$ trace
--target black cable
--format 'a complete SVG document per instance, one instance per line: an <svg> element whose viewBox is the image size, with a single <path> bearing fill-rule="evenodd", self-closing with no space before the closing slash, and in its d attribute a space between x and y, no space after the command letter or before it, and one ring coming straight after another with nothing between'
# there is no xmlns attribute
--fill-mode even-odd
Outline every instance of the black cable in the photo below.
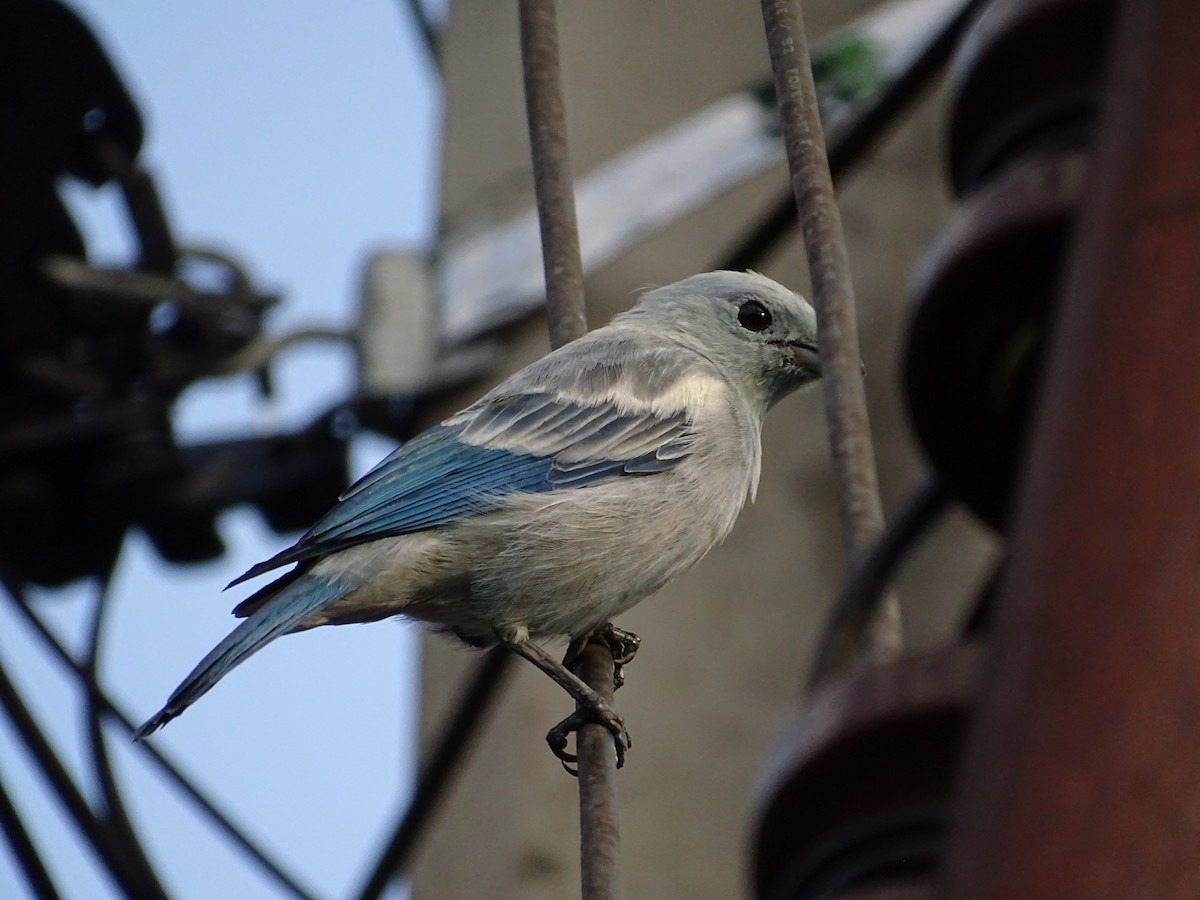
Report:
<svg viewBox="0 0 1200 900"><path fill-rule="evenodd" d="M440 34L422 0L405 0L405 5L414 24L428 52L431 61L435 69L440 72L441 40Z"/></svg>
<svg viewBox="0 0 1200 900"><path fill-rule="evenodd" d="M834 604L820 639L806 686L811 690L856 656L883 593L899 564L949 504L951 495L939 478L931 477L911 493L884 531L851 574Z"/></svg>
<svg viewBox="0 0 1200 900"><path fill-rule="evenodd" d="M83 679L86 694L85 715L93 768L104 804L103 820L112 831L112 838L122 846L128 862L143 883L147 898L166 900L167 896L136 834L120 796L103 732L103 709L99 699L98 682L99 662L105 616L111 597L109 590L110 578L106 575L101 581L92 613L88 636Z"/></svg>
<svg viewBox="0 0 1200 900"><path fill-rule="evenodd" d="M146 892L152 890L123 853L123 849L114 839L106 824L98 819L24 704L2 665L0 665L0 706L6 714L14 729L65 810L94 850L100 862L128 897L156 896Z"/></svg>
<svg viewBox="0 0 1200 900"><path fill-rule="evenodd" d="M217 806L199 791L179 769L150 742L142 742L136 746L149 756L170 779L205 813L221 832L251 857L289 893L300 900L315 900L315 895L303 887L243 834ZM22 593L11 578L0 577L16 608L57 658L81 680L86 678L84 666L73 658L22 599ZM120 724L131 736L138 724L116 706L97 684L94 689L96 701L103 709L106 716Z"/></svg>
<svg viewBox="0 0 1200 900"><path fill-rule="evenodd" d="M60 896L28 833L23 825L17 810L5 789L3 777L0 773L0 829L7 841L31 891L40 900L59 900Z"/></svg>
<svg viewBox="0 0 1200 900"><path fill-rule="evenodd" d="M358 900L377 900L391 879L405 870L418 840L442 797L450 780L482 722L482 714L498 691L514 657L509 651L499 647L491 649L479 664L457 707L445 727L427 763L420 773L411 801L398 823L388 844L358 896Z"/></svg>

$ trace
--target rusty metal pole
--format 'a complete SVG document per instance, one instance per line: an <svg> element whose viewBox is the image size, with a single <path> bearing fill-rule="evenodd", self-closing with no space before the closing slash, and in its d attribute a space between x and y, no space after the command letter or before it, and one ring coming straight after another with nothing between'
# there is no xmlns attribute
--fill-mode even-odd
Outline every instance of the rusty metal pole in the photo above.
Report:
<svg viewBox="0 0 1200 900"><path fill-rule="evenodd" d="M1192 0L1127 0L1121 5L1094 167L1057 321L1016 517L1010 566L997 610L990 671L965 765L946 877L945 897L977 900L1085 897L1090 900L1200 897L1200 384L1196 371L1200 349L1200 56Z"/></svg>
<svg viewBox="0 0 1200 900"><path fill-rule="evenodd" d="M522 56L536 198L543 252L551 345L557 347L587 332L582 269L567 140L565 109L562 92L554 0L521 0L519 7ZM600 724L585 724L576 735L580 800L582 897L586 900L608 900L619 896L618 864L619 848L615 750L611 734ZM581 678L612 705L614 677L614 660L606 644L591 640L580 655L578 670Z"/></svg>
<svg viewBox="0 0 1200 900"><path fill-rule="evenodd" d="M522 0L519 4L521 45L526 103L536 200L542 247L551 346L556 348L585 334L587 330L582 267L567 138L565 107L562 93L555 4L552 0Z"/></svg>
<svg viewBox="0 0 1200 900"><path fill-rule="evenodd" d="M793 190L809 264L823 372L822 383L844 540L850 562L855 566L883 529L883 518L866 402L853 291L848 259L819 115L809 53L801 16L793 11L791 0L761 0L762 12L780 111ZM899 605L893 594L882 603L864 649L887 656L899 650L901 635Z"/></svg>

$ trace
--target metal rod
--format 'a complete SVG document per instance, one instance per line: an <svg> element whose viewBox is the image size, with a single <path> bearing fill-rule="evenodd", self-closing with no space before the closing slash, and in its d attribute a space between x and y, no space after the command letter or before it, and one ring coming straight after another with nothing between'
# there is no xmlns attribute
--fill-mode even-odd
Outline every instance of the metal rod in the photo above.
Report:
<svg viewBox="0 0 1200 900"><path fill-rule="evenodd" d="M377 900L386 888L389 880L404 873L412 853L433 814L474 735L482 725L484 712L496 695L515 657L504 648L494 648L485 655L441 735L425 766L421 770L411 801L374 869L358 895L359 900Z"/></svg>
<svg viewBox="0 0 1200 900"><path fill-rule="evenodd" d="M583 275L568 149L565 109L562 93L554 0L521 0L519 5L522 59L536 201L542 245L551 345L556 348L583 335L587 329L583 285Z"/></svg>
<svg viewBox="0 0 1200 900"><path fill-rule="evenodd" d="M822 383L844 543L852 566L856 565L884 528L864 387L852 285L842 229L820 123L809 54L801 18L794 14L789 0L762 0L763 18L779 104L792 185L808 259L822 360ZM884 652L898 650L900 635L898 600L890 595L881 606L872 635L873 650Z"/></svg>
<svg viewBox="0 0 1200 900"><path fill-rule="evenodd" d="M619 896L619 853L620 849L616 786L617 760L612 736L605 728L592 726L579 730L576 743L580 804L582 897L587 898L614 898ZM590 641L578 658L577 670L581 678L596 690L610 707L614 700L614 667L612 653L604 643Z"/></svg>
<svg viewBox="0 0 1200 900"><path fill-rule="evenodd" d="M557 348L587 332L581 261L568 148L554 0L521 0L519 5L522 59L535 188L545 272L550 341ZM618 838L615 754L610 733L599 724L585 724L577 734L581 835L581 879L583 900L604 900L618 896ZM591 641L580 655L580 677L611 703L613 684L613 658L606 644Z"/></svg>

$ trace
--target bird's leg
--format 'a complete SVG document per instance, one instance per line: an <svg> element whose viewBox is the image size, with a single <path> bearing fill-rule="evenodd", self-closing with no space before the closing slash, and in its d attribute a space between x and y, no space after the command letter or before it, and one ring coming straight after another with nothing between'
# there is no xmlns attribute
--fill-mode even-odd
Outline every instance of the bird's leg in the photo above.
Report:
<svg viewBox="0 0 1200 900"><path fill-rule="evenodd" d="M585 646L586 646L595 631L594 629L585 632L571 639L562 661L563 667L573 672Z"/></svg>
<svg viewBox="0 0 1200 900"><path fill-rule="evenodd" d="M614 662L614 690L624 685L623 667L633 661L642 641L638 635L620 629L608 622L593 630L576 637L570 642L563 660L563 666L572 671L587 642L593 637L602 641L611 652Z"/></svg>
<svg viewBox="0 0 1200 900"><path fill-rule="evenodd" d="M604 726L613 735L618 768L623 765L625 752L631 745L630 737L621 717L596 691L539 647L528 640L512 640L501 637L501 643L539 668L576 700L577 708L574 713L552 728L547 735L547 741L552 751L564 764L576 762L576 757L566 751L567 736L585 724L593 722Z"/></svg>

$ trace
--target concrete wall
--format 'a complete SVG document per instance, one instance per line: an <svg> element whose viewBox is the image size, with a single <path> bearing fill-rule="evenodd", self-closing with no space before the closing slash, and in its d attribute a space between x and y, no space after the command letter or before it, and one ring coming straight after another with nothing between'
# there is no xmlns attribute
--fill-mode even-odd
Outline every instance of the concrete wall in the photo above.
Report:
<svg viewBox="0 0 1200 900"><path fill-rule="evenodd" d="M620 781L624 886L628 897L728 898L745 894L748 830L765 756L794 711L810 651L843 571L819 390L814 389L780 404L766 424L762 487L729 539L700 565L618 623L642 635L643 646L617 699L635 741ZM691 0L563 0L559 15L574 169L578 174L769 71L758 4ZM570 699L533 668L521 663L424 848L414 874L417 898L561 898L578 894L577 788L545 748L543 733L572 709ZM920 477L897 378L910 267L948 209L940 168L939 98L935 96L901 126L843 189L843 212L856 283L885 509ZM442 214L446 223L501 218L532 203L514 3L457 0L443 46L446 83ZM781 169L743 186L591 277L588 294L593 327L629 305L634 290L710 268L788 185ZM907 633L914 644L928 643L953 629L963 601L981 578L990 542L965 514L959 514L923 548L902 581ZM423 664L426 739L437 725L477 657L431 638ZM810 34L819 35L873 5L859 0L815 0L805 4ZM771 276L806 291L802 249L795 238L760 267ZM515 369L548 349L543 325L531 324L513 333L511 363Z"/></svg>

